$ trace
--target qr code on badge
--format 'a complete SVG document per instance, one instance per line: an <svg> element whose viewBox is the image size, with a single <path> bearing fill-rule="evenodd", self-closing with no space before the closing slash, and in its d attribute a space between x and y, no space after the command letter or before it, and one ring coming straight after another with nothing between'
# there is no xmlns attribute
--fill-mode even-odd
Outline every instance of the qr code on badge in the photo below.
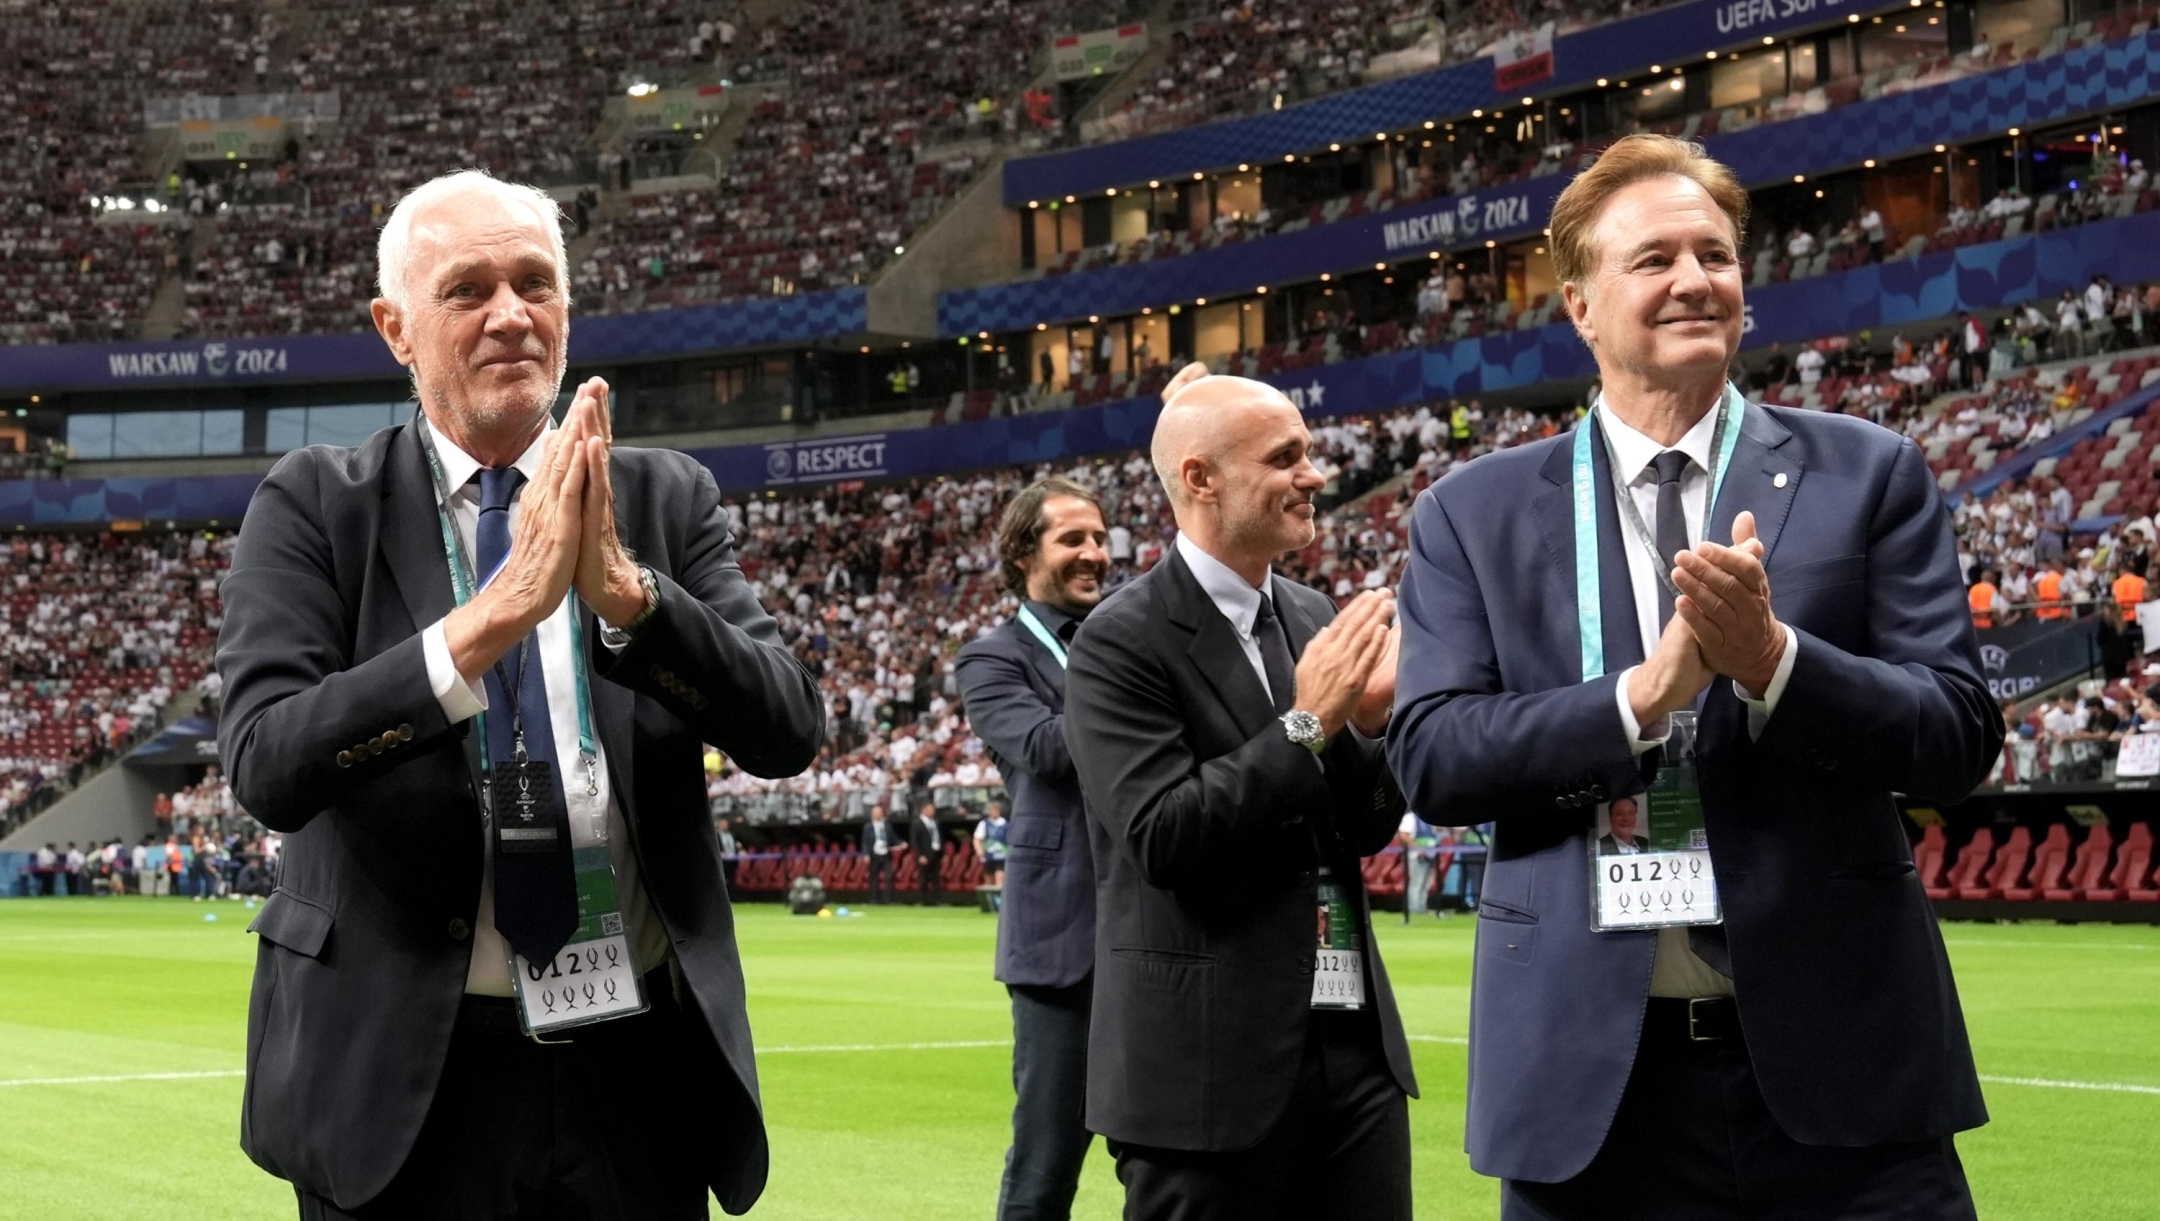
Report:
<svg viewBox="0 0 2160 1221"><path fill-rule="evenodd" d="M609 912L603 914L600 919L601 931L603 935L621 935L624 931L624 922L621 912Z"/></svg>
<svg viewBox="0 0 2160 1221"><path fill-rule="evenodd" d="M1707 839L1706 830L1701 828L1690 829L1688 836L1688 849L1693 850L1707 850Z"/></svg>

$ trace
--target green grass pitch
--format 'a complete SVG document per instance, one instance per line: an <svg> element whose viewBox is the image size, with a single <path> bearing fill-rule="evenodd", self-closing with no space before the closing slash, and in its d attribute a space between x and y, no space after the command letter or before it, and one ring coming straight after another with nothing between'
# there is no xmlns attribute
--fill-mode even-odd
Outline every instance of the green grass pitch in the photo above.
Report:
<svg viewBox="0 0 2160 1221"><path fill-rule="evenodd" d="M264 1219L293 1216L290 1189L253 1168L236 1146L246 1001L254 950L243 905L131 898L0 901L0 1217ZM989 978L994 921L970 910L881 909L858 919L795 918L764 904L737 909L774 1155L770 1188L751 1216L779 1221L971 1221L990 1217L1007 1134L1009 1017L1003 990ZM1994 1121L1959 1141L1983 1217L1991 1221L2145 1221L2160 1216L2160 927L1953 925L1946 929ZM1496 1188L1469 1172L1460 1148L1471 921L1427 921L1406 930L1384 915L1380 933L1426 1096L1413 1105L1417 1217L1435 1221L1494 1217ZM1119 1190L1099 1142L1091 1155L1075 1216L1100 1221L1118 1216Z"/></svg>

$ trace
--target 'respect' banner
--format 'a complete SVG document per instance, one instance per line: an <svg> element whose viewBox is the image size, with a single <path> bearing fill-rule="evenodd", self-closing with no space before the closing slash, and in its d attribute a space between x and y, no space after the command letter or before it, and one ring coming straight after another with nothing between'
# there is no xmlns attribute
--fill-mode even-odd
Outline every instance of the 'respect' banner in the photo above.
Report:
<svg viewBox="0 0 2160 1221"><path fill-rule="evenodd" d="M1498 88L1496 62L1487 57L1335 94L1272 112L1104 144L1008 160L1003 167L1002 198L1009 207L1032 201L1084 195L1153 178L1173 178L1239 164L1265 162L1328 145L1369 140L1374 132L1402 130L1422 121L1467 114L1472 110L1521 105L1522 91ZM1593 85L1599 76L1621 77L1656 63L1673 64L1764 37L1774 38L1839 21L1909 7L1911 0L1694 0L1553 38L1548 52L1552 75L1535 83L1536 92L1557 93Z"/></svg>
<svg viewBox="0 0 2160 1221"><path fill-rule="evenodd" d="M1999 307L2082 287L2098 272L2125 281L2160 279L2160 211L1766 287L1749 291L1745 348L1797 343L1893 324L1947 318L1961 310ZM1048 462L1140 446L1149 438L1159 402L1136 399L1100 406L899 431L690 450L730 496L782 487ZM1322 366L1271 379L1305 411L1316 416L1378 410L1449 397L1466 397L1590 376L1595 363L1566 323ZM154 479L0 480L0 525L102 522L116 520L238 521L259 477L241 475Z"/></svg>
<svg viewBox="0 0 2160 1221"><path fill-rule="evenodd" d="M399 379L405 374L374 332L228 339L0 347L0 393ZM575 364L792 344L867 330L867 290L852 288L625 315L572 316L570 361Z"/></svg>

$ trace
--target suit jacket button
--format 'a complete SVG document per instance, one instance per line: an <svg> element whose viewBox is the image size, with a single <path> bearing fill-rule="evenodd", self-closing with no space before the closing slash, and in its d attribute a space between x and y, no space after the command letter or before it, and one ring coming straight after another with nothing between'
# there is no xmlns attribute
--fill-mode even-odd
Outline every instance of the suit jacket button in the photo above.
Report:
<svg viewBox="0 0 2160 1221"><path fill-rule="evenodd" d="M344 768L349 768L353 761L353 753L349 750L340 750L336 757L336 762L339 767Z"/></svg>
<svg viewBox="0 0 2160 1221"><path fill-rule="evenodd" d="M415 734L411 724L401 724L398 728L396 732L398 740L402 742L409 742L414 738Z"/></svg>
<svg viewBox="0 0 2160 1221"><path fill-rule="evenodd" d="M1555 803L1556 807L1564 809L1571 807L1571 802L1569 796L1563 795L1555 798Z"/></svg>
<svg viewBox="0 0 2160 1221"><path fill-rule="evenodd" d="M464 940L470 935L470 927L467 921L461 918L454 918L448 922L447 932L450 939L460 941Z"/></svg>
<svg viewBox="0 0 2160 1221"><path fill-rule="evenodd" d="M1593 801L1602 801L1606 799L1607 793L1605 786L1601 785L1593 785L1590 791L1591 797Z"/></svg>

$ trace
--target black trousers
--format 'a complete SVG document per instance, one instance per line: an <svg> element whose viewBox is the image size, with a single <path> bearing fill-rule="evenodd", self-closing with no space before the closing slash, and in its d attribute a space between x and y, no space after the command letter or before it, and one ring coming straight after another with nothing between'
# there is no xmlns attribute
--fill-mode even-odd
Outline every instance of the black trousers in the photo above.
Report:
<svg viewBox="0 0 2160 1221"><path fill-rule="evenodd" d="M1014 1034L1013 1079L1016 1098L1012 1119L1013 1138L1007 1154L997 1210L998 1221L1067 1221L1092 1135L1084 1126L1087 1050L1092 978L1068 987L1007 986L1012 1005Z"/></svg>
<svg viewBox="0 0 2160 1221"><path fill-rule="evenodd" d="M1971 1221L1976 1216L1960 1161L1949 1137L1913 1143L1850 1148L1801 1145L1782 1132L1769 1113L1742 1041L1691 1042L1684 1023L1648 1021L1630 1077L1603 1148L1581 1174L1559 1185L1503 1180L1501 1221Z"/></svg>
<svg viewBox="0 0 2160 1221"><path fill-rule="evenodd" d="M1314 1012L1294 1092L1282 1118L1254 1148L1235 1152L1193 1152L1147 1148L1114 1141L1108 1143L1127 1193L1124 1221L1408 1221L1413 1213L1407 1100L1387 1066L1373 1013Z"/></svg>
<svg viewBox="0 0 2160 1221"><path fill-rule="evenodd" d="M919 905L928 905L940 901L942 894L941 872L942 852L919 855L918 861L917 884Z"/></svg>
<svg viewBox="0 0 2160 1221"><path fill-rule="evenodd" d="M869 902L873 904L890 903L894 900L895 882L894 859L889 855L877 855L873 853L869 856L868 869Z"/></svg>
<svg viewBox="0 0 2160 1221"><path fill-rule="evenodd" d="M358 1209L344 1210L304 1190L298 1192L301 1221L598 1221L705 1221L709 1195L703 1172L718 1141L711 1103L687 1087L684 1065L719 1055L699 1020L682 1012L663 968L646 977L652 1010L569 1032L567 1045L542 1045L517 1032L513 1001L466 998L434 1101L406 1163L382 1194Z"/></svg>

